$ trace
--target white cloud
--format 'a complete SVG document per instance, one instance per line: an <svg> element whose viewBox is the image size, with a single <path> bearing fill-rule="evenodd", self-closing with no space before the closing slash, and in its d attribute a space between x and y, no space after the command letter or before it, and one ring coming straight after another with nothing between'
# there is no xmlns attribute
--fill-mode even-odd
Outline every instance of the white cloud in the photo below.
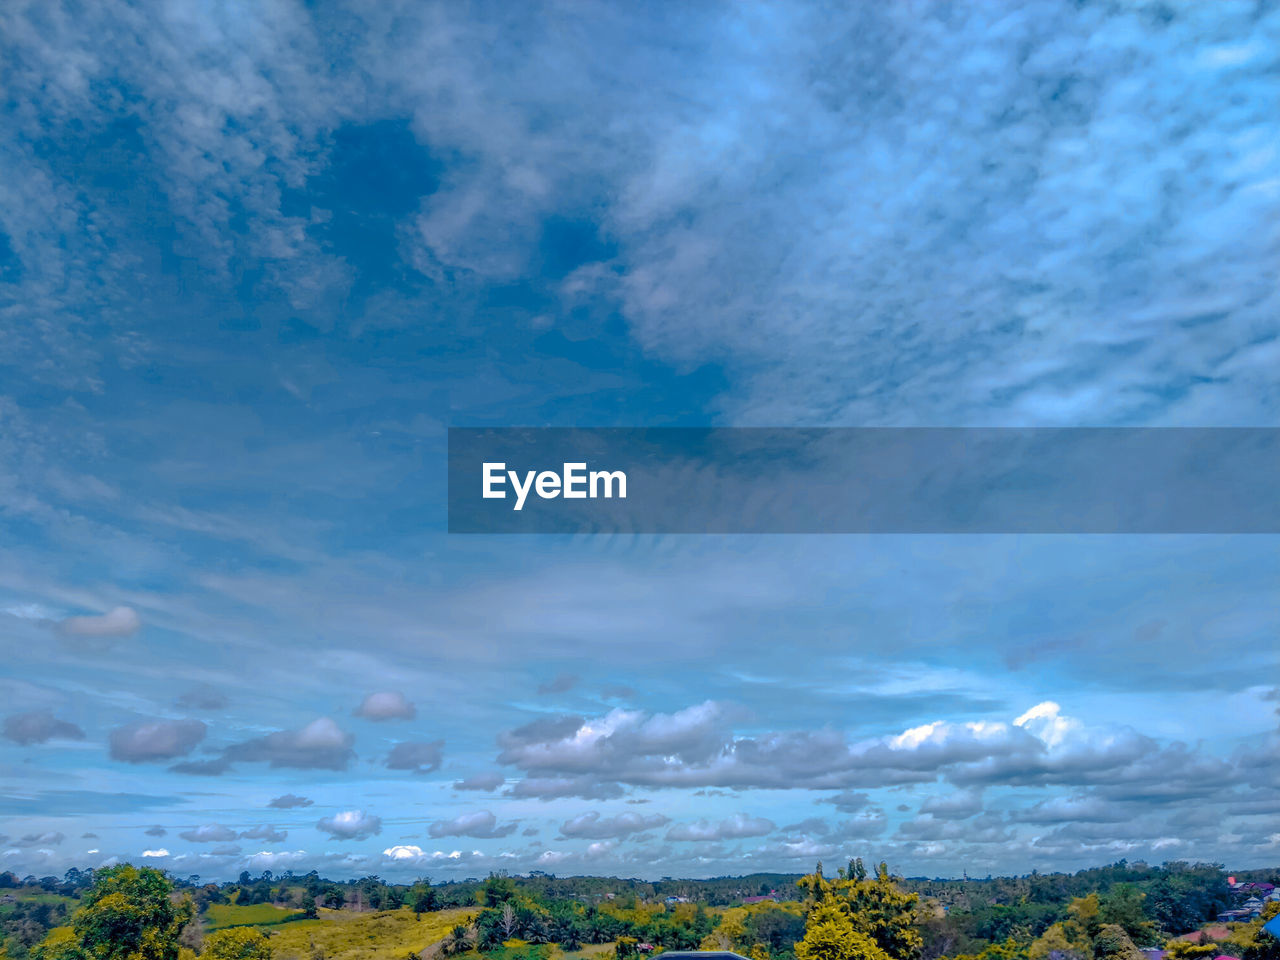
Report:
<svg viewBox="0 0 1280 960"><path fill-rule="evenodd" d="M75 616L64 619L59 624L59 630L65 635L74 637L101 638L128 637L137 632L141 624L140 618L134 609L126 606L118 606L101 615Z"/></svg>
<svg viewBox="0 0 1280 960"><path fill-rule="evenodd" d="M416 716L416 707L399 692L379 692L368 694L356 710L355 715L374 721L409 720Z"/></svg>
<svg viewBox="0 0 1280 960"><path fill-rule="evenodd" d="M322 818L316 825L318 829L340 840L362 840L381 832L382 821L379 817L367 814L361 810L352 810L338 813L330 817Z"/></svg>

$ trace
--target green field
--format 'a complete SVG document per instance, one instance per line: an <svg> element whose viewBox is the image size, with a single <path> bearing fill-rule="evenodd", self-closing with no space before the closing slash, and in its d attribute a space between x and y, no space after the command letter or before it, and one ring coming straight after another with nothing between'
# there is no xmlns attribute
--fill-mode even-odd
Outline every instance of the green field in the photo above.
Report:
<svg viewBox="0 0 1280 960"><path fill-rule="evenodd" d="M443 939L456 923L464 923L477 912L475 908L458 908L423 915L419 921L407 907L398 910L363 913L321 910L319 919L294 921L281 926L264 928L270 932L274 960L309 960L319 952L327 960L403 960L411 952L416 953Z"/></svg>
<svg viewBox="0 0 1280 960"><path fill-rule="evenodd" d="M225 904L210 904L204 916L205 931L212 931L239 926L248 926L269 927L290 921L301 916L303 911L279 907L266 903L247 905Z"/></svg>

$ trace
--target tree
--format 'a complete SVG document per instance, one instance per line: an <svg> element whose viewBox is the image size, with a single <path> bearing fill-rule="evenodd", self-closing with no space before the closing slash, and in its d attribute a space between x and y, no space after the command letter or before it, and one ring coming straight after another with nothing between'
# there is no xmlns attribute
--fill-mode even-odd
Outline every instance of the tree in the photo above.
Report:
<svg viewBox="0 0 1280 960"><path fill-rule="evenodd" d="M795 945L795 953L798 960L888 960L888 955L867 935L855 930L847 911L841 904L833 900L826 900L816 905L808 918L805 937Z"/></svg>
<svg viewBox="0 0 1280 960"><path fill-rule="evenodd" d="M824 878L820 862L814 873L796 882L808 893L806 937L814 914L820 907L831 904L843 915L854 932L871 939L881 952L893 960L918 960L923 946L923 940L916 926L916 907L919 901L919 895L903 893L890 875L886 863L880 863L874 878L869 879L861 860L855 860L830 880Z"/></svg>
<svg viewBox="0 0 1280 960"><path fill-rule="evenodd" d="M71 927L58 927L51 930L31 951L32 960L84 960L85 956L78 938Z"/></svg>
<svg viewBox="0 0 1280 960"><path fill-rule="evenodd" d="M272 949L267 938L261 931L251 927L235 927L211 933L206 939L204 951L201 955L204 960L271 960Z"/></svg>
<svg viewBox="0 0 1280 960"><path fill-rule="evenodd" d="M437 907L435 891L427 885L417 889L413 893L411 904L413 911L420 921L422 913L433 912Z"/></svg>
<svg viewBox="0 0 1280 960"><path fill-rule="evenodd" d="M318 916L318 911L316 898L311 892L305 892L301 901L301 907L306 918L313 919Z"/></svg>
<svg viewBox="0 0 1280 960"><path fill-rule="evenodd" d="M163 873L150 868L136 868L127 864L100 871L73 918L73 929L85 954L96 960L178 960L179 934L193 914L192 902L188 895L176 904L172 897L173 885Z"/></svg>
<svg viewBox="0 0 1280 960"><path fill-rule="evenodd" d="M1104 924L1094 939L1094 954L1097 960L1144 960L1144 956L1123 928L1117 924Z"/></svg>

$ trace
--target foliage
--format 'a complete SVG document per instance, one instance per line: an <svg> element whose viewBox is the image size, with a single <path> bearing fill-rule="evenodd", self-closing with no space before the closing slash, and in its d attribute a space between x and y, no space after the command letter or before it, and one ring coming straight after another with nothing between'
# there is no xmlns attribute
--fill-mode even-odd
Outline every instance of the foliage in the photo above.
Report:
<svg viewBox="0 0 1280 960"><path fill-rule="evenodd" d="M916 924L919 895L902 891L884 863L880 864L874 877L869 877L860 859L838 872L837 877L829 880L823 876L820 863L814 873L801 878L797 883L807 894L806 940L819 907L830 904L847 919L853 931L872 940L885 955L893 960L917 960L921 953L923 941ZM820 916L829 917L830 911L823 910ZM800 944L795 951L800 957Z"/></svg>
<svg viewBox="0 0 1280 960"><path fill-rule="evenodd" d="M178 938L182 928L193 916L193 906L189 896L174 902L172 882L162 873L153 869L123 865L98 872L92 886L85 894L82 905L73 916L73 929L85 954L96 960L178 960Z"/></svg>
<svg viewBox="0 0 1280 960"><path fill-rule="evenodd" d="M214 932L206 938L204 950L201 956L207 960L272 960L272 949L266 935L254 928L239 927Z"/></svg>
<svg viewBox="0 0 1280 960"><path fill-rule="evenodd" d="M846 906L835 899L827 899L816 903L808 916L804 938L795 945L795 952L798 960L888 960L888 955L870 936L856 929Z"/></svg>

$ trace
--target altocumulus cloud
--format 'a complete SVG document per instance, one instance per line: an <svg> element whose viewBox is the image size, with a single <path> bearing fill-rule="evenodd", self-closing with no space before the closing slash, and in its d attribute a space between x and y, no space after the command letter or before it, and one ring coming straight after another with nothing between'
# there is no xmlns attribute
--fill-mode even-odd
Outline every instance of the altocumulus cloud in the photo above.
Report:
<svg viewBox="0 0 1280 960"><path fill-rule="evenodd" d="M375 721L410 720L416 716L416 707L399 692L379 692L368 694L354 712L356 716Z"/></svg>
<svg viewBox="0 0 1280 960"><path fill-rule="evenodd" d="M461 815L451 820L440 820L431 824L428 831L430 836L434 838L453 836L462 836L483 839L490 839L508 836L516 830L518 825L515 821L499 825L496 817L491 811L480 811Z"/></svg>
<svg viewBox="0 0 1280 960"><path fill-rule="evenodd" d="M565 822L560 828L560 833L565 837L599 839L620 839L645 830L664 826L671 821L668 817L661 815L643 815L633 812L628 812L604 819L598 811L590 811Z"/></svg>
<svg viewBox="0 0 1280 960"><path fill-rule="evenodd" d="M404 742L396 744L391 750L386 762L386 768L396 770L409 770L419 774L437 770L442 762L444 741L440 740L426 742Z"/></svg>
<svg viewBox="0 0 1280 960"><path fill-rule="evenodd" d="M363 840L381 832L382 822L380 817L368 814L361 810L352 810L338 813L330 817L321 819L316 825L317 829L339 840Z"/></svg>
<svg viewBox="0 0 1280 960"><path fill-rule="evenodd" d="M267 806L278 809L289 809L310 806L314 803L311 799L289 793L273 798Z"/></svg>
<svg viewBox="0 0 1280 960"><path fill-rule="evenodd" d="M83 740L85 736L83 730L74 724L57 719L50 711L35 711L26 713L14 714L6 718L3 727L3 734L5 738L21 745L29 745L46 742L53 739Z"/></svg>
<svg viewBox="0 0 1280 960"><path fill-rule="evenodd" d="M704 820L674 826L665 834L668 841L699 842L712 842L730 839L741 839L768 835L776 829L775 824L767 819L750 817L742 812L715 823Z"/></svg>
<svg viewBox="0 0 1280 960"><path fill-rule="evenodd" d="M101 615L75 616L66 618L58 624L58 630L64 635L73 637L96 638L115 638L131 636L139 630L141 624L139 616L131 607L119 606Z"/></svg>
<svg viewBox="0 0 1280 960"><path fill-rule="evenodd" d="M502 786L505 782L505 775L498 772L476 774L453 782L454 790L467 791L492 792Z"/></svg>
<svg viewBox="0 0 1280 960"><path fill-rule="evenodd" d="M253 827L239 833L239 839L245 839L258 840L269 843L279 843L287 839L289 833L285 830L278 830L272 825L265 824Z"/></svg>
<svg viewBox="0 0 1280 960"><path fill-rule="evenodd" d="M186 755L206 737L207 727L202 721L188 720L141 722L114 729L109 735L110 755L112 759L130 763L137 763L167 760Z"/></svg>
<svg viewBox="0 0 1280 960"><path fill-rule="evenodd" d="M354 737L340 729L331 718L321 717L299 729L273 732L262 737L229 746L222 752L222 759L229 762L264 762L273 768L322 769L344 771L354 756L352 748Z"/></svg>
<svg viewBox="0 0 1280 960"><path fill-rule="evenodd" d="M236 831L223 825L214 823L203 825L180 833L177 835L188 842L199 843L225 843L236 840L238 835Z"/></svg>

